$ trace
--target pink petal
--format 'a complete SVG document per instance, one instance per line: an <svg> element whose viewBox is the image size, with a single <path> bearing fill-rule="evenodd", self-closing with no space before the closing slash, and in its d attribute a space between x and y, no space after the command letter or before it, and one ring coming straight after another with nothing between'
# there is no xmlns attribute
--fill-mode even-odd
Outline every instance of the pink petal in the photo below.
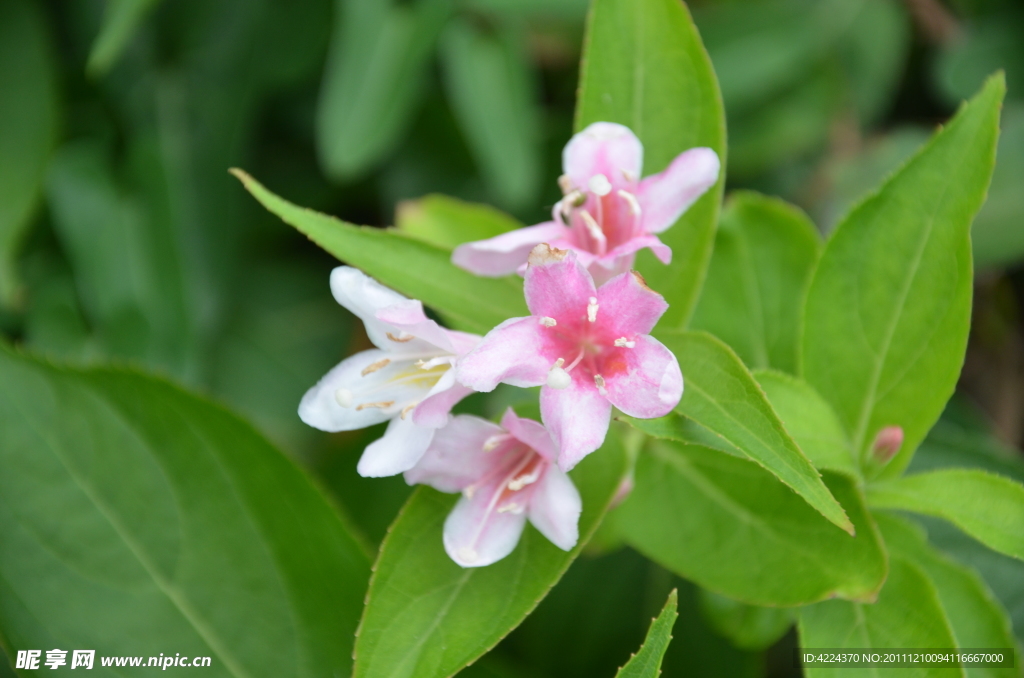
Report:
<svg viewBox="0 0 1024 678"><path fill-rule="evenodd" d="M540 245L531 253L530 264L525 274L524 291L527 305L534 316L549 317L561 323L574 324L586 318L588 299L596 295L596 288L592 277L580 262L574 251L548 250L549 254L541 250L545 245Z"/></svg>
<svg viewBox="0 0 1024 678"><path fill-rule="evenodd" d="M477 275L491 277L499 277L516 272L519 267L525 263L530 252L536 244L564 238L568 228L555 222L546 222L532 226L517 229L486 240L465 243L456 247L452 254L452 263Z"/></svg>
<svg viewBox="0 0 1024 678"><path fill-rule="evenodd" d="M468 415L460 415L453 418L449 425L436 432L428 449L416 466L404 473L407 484L427 484L443 492L460 492L466 487L486 476L495 463L501 463L501 458L483 451L484 445L491 437L505 433L502 428L486 420Z"/></svg>
<svg viewBox="0 0 1024 678"><path fill-rule="evenodd" d="M477 346L482 338L480 335L451 330L445 330L446 333L455 350L456 355L463 356Z"/></svg>
<svg viewBox="0 0 1024 678"><path fill-rule="evenodd" d="M515 549L526 523L526 513L497 512L492 499L494 493L481 489L470 498L462 497L444 522L443 539L446 552L461 567L479 567L491 564L505 557Z"/></svg>
<svg viewBox="0 0 1024 678"><path fill-rule="evenodd" d="M421 301L416 300L405 300L376 311L376 318L400 331L413 336L438 348L447 353L455 353L455 348L446 330L425 315ZM390 346L395 350L403 350L410 342L397 342L389 338ZM392 336L404 336L397 335L392 331Z"/></svg>
<svg viewBox="0 0 1024 678"><path fill-rule="evenodd" d="M708 148L693 148L682 153L662 172L643 179L638 187L637 198L641 207L644 227L647 232L658 233L672 226L686 210L706 191L717 182L721 164L716 153Z"/></svg>
<svg viewBox="0 0 1024 678"><path fill-rule="evenodd" d="M643 160L643 146L630 129L620 124L604 122L596 122L574 135L563 151L563 166L576 188L587 191L591 178L602 173L615 189L631 187L641 176Z"/></svg>
<svg viewBox="0 0 1024 678"><path fill-rule="evenodd" d="M475 349L458 361L456 377L458 382L476 391L489 392L502 382L521 387L537 386L546 382L548 372L555 360L544 356L545 340L538 317L511 318L490 331Z"/></svg>
<svg viewBox="0 0 1024 678"><path fill-rule="evenodd" d="M510 406L506 411L501 421L501 426L515 438L537 452L548 461L553 462L557 456L557 449L547 429L540 423L530 419L519 418Z"/></svg>
<svg viewBox="0 0 1024 678"><path fill-rule="evenodd" d="M414 467L426 452L435 433L435 429L417 426L410 421L395 417L390 422L383 437L367 446L357 465L357 470L362 477L380 477L396 475Z"/></svg>
<svg viewBox="0 0 1024 678"><path fill-rule="evenodd" d="M610 251L605 255L600 257L599 261L627 256L645 248L650 248L655 255L662 263L667 264L671 263L672 253L671 248L664 244L656 235L649 234L634 237Z"/></svg>
<svg viewBox="0 0 1024 678"><path fill-rule="evenodd" d="M412 413L412 420L416 425L438 429L446 426L449 422L451 408L464 398L471 394L473 390L456 382L454 369L448 369L441 377L425 398L416 406Z"/></svg>
<svg viewBox="0 0 1024 678"><path fill-rule="evenodd" d="M632 339L633 335L649 334L668 307L663 297L648 287L641 276L636 271L630 271L612 278L598 290L598 322L603 332L608 333L608 340L612 341L621 336Z"/></svg>
<svg viewBox="0 0 1024 678"><path fill-rule="evenodd" d="M582 506L580 494L570 478L556 467L549 467L535 490L530 502L528 515L530 521L541 533L562 550L570 551L578 541L578 524Z"/></svg>
<svg viewBox="0 0 1024 678"><path fill-rule="evenodd" d="M585 456L599 448L603 443L609 426L611 405L606 398L599 393L594 385L583 380L574 379L569 387L561 390L545 387L541 389L540 403L543 421L559 449L558 467L565 471L570 470Z"/></svg>
<svg viewBox="0 0 1024 678"><path fill-rule="evenodd" d="M639 418L654 418L666 415L679 403L683 390L683 379L677 359L671 351L653 337L643 335L635 337L635 347L620 349L618 356L624 363L624 369L616 373L604 374L608 400L627 415Z"/></svg>

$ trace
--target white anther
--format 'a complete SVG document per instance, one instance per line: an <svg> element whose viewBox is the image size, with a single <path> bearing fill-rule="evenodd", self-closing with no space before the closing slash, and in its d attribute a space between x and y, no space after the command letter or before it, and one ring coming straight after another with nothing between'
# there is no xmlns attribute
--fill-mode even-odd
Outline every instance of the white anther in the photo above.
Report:
<svg viewBox="0 0 1024 678"><path fill-rule="evenodd" d="M620 337L614 341L614 346L619 347L634 348L636 341L629 340L625 337Z"/></svg>
<svg viewBox="0 0 1024 678"><path fill-rule="evenodd" d="M461 559L465 562L470 563L475 562L479 557L476 551L469 547L461 547L457 553L460 559Z"/></svg>
<svg viewBox="0 0 1024 678"><path fill-rule="evenodd" d="M558 179L558 184L564 196L568 194L574 190L574 186L571 177L566 174L562 174Z"/></svg>
<svg viewBox="0 0 1024 678"><path fill-rule="evenodd" d="M485 452L489 452L492 451L504 442L510 437L506 434L496 434L487 438L483 444L481 449Z"/></svg>
<svg viewBox="0 0 1024 678"><path fill-rule="evenodd" d="M343 389L337 389L334 394L334 398L338 405L344 408L349 408L353 406L354 396L350 390L341 388Z"/></svg>
<svg viewBox="0 0 1024 678"><path fill-rule="evenodd" d="M636 175L632 172L626 169L622 169L621 172L625 180L629 182L635 182L637 179Z"/></svg>
<svg viewBox="0 0 1024 678"><path fill-rule="evenodd" d="M418 401L406 406L406 407L401 410L400 417L403 421L407 418L408 414L412 412L419 403Z"/></svg>
<svg viewBox="0 0 1024 678"><path fill-rule="evenodd" d="M638 217L641 213L641 208L637 199L632 193L624 190L620 190L616 193L625 200L626 200L629 205L630 210L633 215Z"/></svg>
<svg viewBox="0 0 1024 678"><path fill-rule="evenodd" d="M404 343L409 341L415 338L414 335L401 331L398 336L393 335L391 332L387 332L386 335L390 340L400 343Z"/></svg>
<svg viewBox="0 0 1024 678"><path fill-rule="evenodd" d="M507 486L510 491L518 491L527 486L537 481L540 475L540 470L539 468L530 473L516 478L509 482Z"/></svg>
<svg viewBox="0 0 1024 678"><path fill-rule="evenodd" d="M356 408L357 411L361 411L365 409L376 408L381 409L385 409L394 405L394 401L393 400L389 401L380 401L360 404Z"/></svg>
<svg viewBox="0 0 1024 678"><path fill-rule="evenodd" d="M607 177L603 174L598 174L591 177L588 183L591 192L599 196L603 196L607 195L611 192L612 187Z"/></svg>
<svg viewBox="0 0 1024 678"><path fill-rule="evenodd" d="M587 308L587 317L589 322L595 322L597 318L597 314L599 307L596 297L590 297L589 302Z"/></svg>
<svg viewBox="0 0 1024 678"><path fill-rule="evenodd" d="M602 396L607 396L606 383L602 375L598 374L594 374L594 380L596 385L599 392Z"/></svg>
<svg viewBox="0 0 1024 678"><path fill-rule="evenodd" d="M606 237L597 222L587 210L581 210L580 214L589 233L596 241L603 243L606 241Z"/></svg>
<svg viewBox="0 0 1024 678"><path fill-rule="evenodd" d="M522 514L525 508L524 506L516 503L510 503L497 509L497 513L511 513L515 515Z"/></svg>
<svg viewBox="0 0 1024 678"><path fill-rule="evenodd" d="M571 385L571 378L567 371L562 368L565 362L563 358L559 358L552 367L549 372L547 379L547 385L552 388L560 390L567 388Z"/></svg>
<svg viewBox="0 0 1024 678"><path fill-rule="evenodd" d="M383 359L375 362L365 368L361 372L361 376L366 376L376 371L385 367L391 362L387 357Z"/></svg>
<svg viewBox="0 0 1024 678"><path fill-rule="evenodd" d="M421 369L426 370L451 362L451 358L447 357L436 357L426 361L421 359L416 361L414 364Z"/></svg>

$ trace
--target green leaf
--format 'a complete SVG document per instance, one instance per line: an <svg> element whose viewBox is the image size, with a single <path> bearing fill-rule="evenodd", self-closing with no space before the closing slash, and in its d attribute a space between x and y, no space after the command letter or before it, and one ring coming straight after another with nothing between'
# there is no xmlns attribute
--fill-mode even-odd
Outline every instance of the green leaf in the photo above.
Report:
<svg viewBox="0 0 1024 678"><path fill-rule="evenodd" d="M920 153L887 181L879 191L855 208L834 231L814 272L805 308L802 354L803 376L832 404L853 441L854 450L862 459L880 429L889 425L903 427L904 447L882 473L898 476L953 392L962 364L970 323L972 285L970 223L983 201L994 164L1000 103L1005 89L1002 76L995 76Z"/></svg>
<svg viewBox="0 0 1024 678"><path fill-rule="evenodd" d="M317 113L317 143L320 160L327 174L340 181L356 177L394 149L412 118L417 97L425 83L428 61L437 38L452 10L451 0L419 0L409 4L394 3L389 0L337 0L335 27L327 60Z"/></svg>
<svg viewBox="0 0 1024 678"><path fill-rule="evenodd" d="M882 512L877 515L878 523L887 543L896 554L911 561L925 572L935 587L955 640L955 648L1017 648L1009 618L985 583L976 572L955 562L939 553L928 544L923 530L909 522ZM1020 671L966 664L964 668L967 678L1020 676ZM1021 653L1016 650L1018 663Z"/></svg>
<svg viewBox="0 0 1024 678"><path fill-rule="evenodd" d="M367 557L333 510L304 473L237 417L168 383L130 371L109 369L75 370L56 368L0 348L0 467L0 630L13 647L95 648L102 655L154 656L172 647L184 655L213 657L214 676L343 675L349 671L352 641L368 571Z"/></svg>
<svg viewBox="0 0 1024 678"><path fill-rule="evenodd" d="M829 520L852 534L853 526L814 468L790 436L755 380L736 355L728 346L705 332L658 332L658 337L678 358L685 381L684 395L676 411L690 418L723 438L775 475Z"/></svg>
<svg viewBox="0 0 1024 678"><path fill-rule="evenodd" d="M1024 486L1001 476L975 469L943 469L881 482L868 486L868 499L872 506L910 511L944 518L994 550L1024 560Z"/></svg>
<svg viewBox="0 0 1024 678"><path fill-rule="evenodd" d="M701 588L701 607L704 614L716 630L729 639L737 647L749 650L764 650L775 644L794 624L797 616L795 610L791 608L768 607L749 605Z"/></svg>
<svg viewBox="0 0 1024 678"><path fill-rule="evenodd" d="M799 314L806 286L821 247L820 238L812 222L800 209L781 200L742 190L730 196L723 211L706 280L691 324L693 328L710 332L729 344L750 368L773 367L789 373L796 373L799 338Z"/></svg>
<svg viewBox="0 0 1024 678"><path fill-rule="evenodd" d="M603 448L589 456L570 474L583 499L583 512L579 522L580 541L570 553L563 552L529 526L513 553L495 564L480 568L461 568L448 557L442 546L442 526L457 497L422 487L414 493L392 525L378 557L356 643L355 678L450 676L485 653L527 616L565 572L600 523L628 469L627 457L613 431Z"/></svg>
<svg viewBox="0 0 1024 678"><path fill-rule="evenodd" d="M885 579L887 559L856 484L846 476L826 472L827 487L842 501L856 528L855 538L839 530L757 464L701 446L654 441L638 459L633 493L615 513L616 523L627 542L664 567L711 590L753 605L796 606L835 596L864 600L872 598Z"/></svg>
<svg viewBox="0 0 1024 678"><path fill-rule="evenodd" d="M357 267L386 285L437 310L458 329L485 333L508 318L528 315L523 297L521 280L513 276L495 279L477 277L451 264L449 251L391 230L355 226L315 211L298 207L276 196L243 171L231 170L263 206L300 231L329 253L351 265Z"/></svg>
<svg viewBox="0 0 1024 678"><path fill-rule="evenodd" d="M594 0L589 18L581 73L575 125L577 131L596 121L618 122L631 128L645 146L645 174L661 172L678 153L693 147L710 147L723 162L718 184L692 206L673 227L659 236L673 251L672 266L664 266L647 252L642 252L636 265L653 288L663 292L671 305L661 323L664 328L684 328L697 300L710 256L725 177L726 140L724 110L715 74L685 4L676 0Z"/></svg>
<svg viewBox="0 0 1024 678"><path fill-rule="evenodd" d="M100 31L93 44L87 61L87 72L93 76L100 76L106 73L118 59L133 36L138 26L146 16L161 0L106 0L106 6Z"/></svg>
<svg viewBox="0 0 1024 678"><path fill-rule="evenodd" d="M869 649L904 648L956 648L956 641L945 615L935 587L921 568L905 559L893 556L890 560L888 577L875 603L869 604L837 600L827 601L801 609L798 627L801 648L811 650L818 648ZM851 675L851 668L816 667L804 668L807 678L840 678ZM966 675L959 667L926 669L926 673L916 673L931 678L962 678ZM903 668L876 668L869 673L880 678L898 678L915 674Z"/></svg>
<svg viewBox="0 0 1024 678"><path fill-rule="evenodd" d="M38 3L31 0L10 0L0 4L0 305L8 306L16 302L17 279L15 258L39 197L48 160L56 140L58 121L57 84L49 35L42 9Z"/></svg>
<svg viewBox="0 0 1024 678"><path fill-rule="evenodd" d="M765 370L756 370L753 375L766 394L774 410L812 464L819 469L828 468L856 477L859 472L854 461L847 436L837 416L827 401L803 380L780 372Z"/></svg>
<svg viewBox="0 0 1024 678"><path fill-rule="evenodd" d="M466 242L488 239L523 226L518 220L488 205L467 202L440 194L432 194L419 199L406 201L399 204L396 210L396 227L401 233L448 250Z"/></svg>
<svg viewBox="0 0 1024 678"><path fill-rule="evenodd" d="M471 150L485 180L500 203L511 208L521 208L535 199L541 176L540 117L535 101L536 89L521 33L512 25L500 24L492 31L483 31L466 18L452 21L441 38L441 50L450 102Z"/></svg>
<svg viewBox="0 0 1024 678"><path fill-rule="evenodd" d="M643 644L640 649L616 674L616 678L658 678L661 673L662 660L670 642L672 628L678 616L677 607L678 592L674 589L669 595L665 605L658 617L652 621L650 629Z"/></svg>
<svg viewBox="0 0 1024 678"><path fill-rule="evenodd" d="M652 437L687 444L701 445L742 458L748 457L728 441L702 426L695 421L676 413L671 413L666 416L653 419L637 419L622 415L617 418L626 422L635 428Z"/></svg>

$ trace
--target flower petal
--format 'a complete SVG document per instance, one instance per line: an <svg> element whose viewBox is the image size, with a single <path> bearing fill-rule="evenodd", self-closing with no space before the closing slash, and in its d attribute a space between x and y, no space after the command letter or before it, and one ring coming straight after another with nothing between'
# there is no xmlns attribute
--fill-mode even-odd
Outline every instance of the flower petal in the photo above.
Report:
<svg viewBox="0 0 1024 678"><path fill-rule="evenodd" d="M609 341L622 336L629 338L638 334L649 334L669 306L662 296L648 287L641 276L633 270L612 278L598 290L598 322L602 332L607 333Z"/></svg>
<svg viewBox="0 0 1024 678"><path fill-rule="evenodd" d="M428 391L417 384L401 381L401 375L412 366L408 361L392 361L394 354L372 348L349 357L329 371L318 383L308 390L301 400L298 411L301 420L307 424L321 430L333 432L360 429L385 421L390 418L407 403L421 400ZM342 407L335 396L339 389L348 390L352 401L350 407ZM358 408L364 403L391 403L385 407L378 406ZM383 367L373 368L383 363Z"/></svg>
<svg viewBox="0 0 1024 678"><path fill-rule="evenodd" d="M503 429L496 424L471 415L460 415L453 418L450 424L436 432L428 449L416 466L404 473L407 484L427 484L443 492L460 492L466 487L486 476L495 464L501 463L501 457L483 451L485 443L494 436L504 434Z"/></svg>
<svg viewBox="0 0 1024 678"><path fill-rule="evenodd" d="M476 391L488 392L493 390L497 384L503 382L520 387L532 387L545 383L553 360L545 357L545 338L542 332L545 328L541 326L537 317L511 318L490 331L476 348L458 361L456 377L458 382Z"/></svg>
<svg viewBox="0 0 1024 678"><path fill-rule="evenodd" d="M544 476L538 483L530 502L528 516L531 523L549 540L564 551L569 551L576 545L579 536L578 525L582 504L580 494L570 478L556 467L550 466Z"/></svg>
<svg viewBox="0 0 1024 678"><path fill-rule="evenodd" d="M569 228L552 221L514 230L486 240L465 243L455 248L451 258L452 263L477 275L489 277L498 277L514 273L525 263L530 252L538 243L562 239Z"/></svg>
<svg viewBox="0 0 1024 678"><path fill-rule="evenodd" d="M384 286L357 269L346 266L339 266L332 270L330 278L330 286L336 301L363 321L368 337L379 348L388 350L395 347L395 342L389 340L386 333L390 331L394 334L394 329L377 319L377 311L398 304L409 301L407 298Z"/></svg>
<svg viewBox="0 0 1024 678"><path fill-rule="evenodd" d="M435 434L435 429L417 426L410 421L395 417L389 423L384 436L367 446L357 465L357 472L364 477L379 477L390 476L407 471L415 466L426 452Z"/></svg>
<svg viewBox="0 0 1024 678"><path fill-rule="evenodd" d="M421 301L416 300L405 300L378 310L374 316L379 320L398 330L400 334L392 332L392 336L400 337L404 341L397 341L388 337L388 346L381 346L397 352L418 352L424 349L418 345L422 342L426 342L446 353L455 354L455 348L448 332L435 321L425 315ZM416 340L404 339L411 334Z"/></svg>
<svg viewBox="0 0 1024 678"><path fill-rule="evenodd" d="M643 160L643 145L630 129L620 124L597 121L572 137L563 152L563 169L572 180L575 187L584 191L588 190L590 178L602 173L614 189L631 187L641 177Z"/></svg>
<svg viewBox="0 0 1024 678"><path fill-rule="evenodd" d="M492 503L493 492L477 491L472 498L461 497L444 523L443 540L446 552L461 567L479 567L491 564L503 558L513 551L524 529L527 517L525 513L498 513Z"/></svg>
<svg viewBox="0 0 1024 678"><path fill-rule="evenodd" d="M633 254L641 249L650 248L652 252L662 263L667 264L671 263L672 256L672 252L671 248L664 244L656 235L650 234L634 237L610 251L605 255L599 258L599 263L609 259L615 259Z"/></svg>
<svg viewBox="0 0 1024 678"><path fill-rule="evenodd" d="M412 420L417 425L438 429L446 426L449 422L450 411L454 405L473 392L473 390L456 382L454 369L450 369L441 376L426 398L417 405L412 414Z"/></svg>
<svg viewBox="0 0 1024 678"><path fill-rule="evenodd" d="M559 449L558 467L567 472L587 455L600 447L603 443L609 426L611 406L607 399L598 392L596 386L581 379L574 379L569 387L561 390L545 387L541 389L540 403L543 421Z"/></svg>
<svg viewBox="0 0 1024 678"><path fill-rule="evenodd" d="M552 250L541 245L531 253L530 262L525 274L524 292L527 305L532 315L553 318L558 322L572 324L582 322L586 317L589 298L596 295L596 288L592 277L572 250Z"/></svg>
<svg viewBox="0 0 1024 678"><path fill-rule="evenodd" d="M716 153L711 148L692 148L678 155L663 172L647 177L640 182L637 193L642 212L644 228L651 233L658 233L672 226L685 211L705 192L717 182L721 164Z"/></svg>
<svg viewBox="0 0 1024 678"><path fill-rule="evenodd" d="M454 347L456 355L463 356L477 346L482 338L480 335L447 329L445 331Z"/></svg>
<svg viewBox="0 0 1024 678"><path fill-rule="evenodd" d="M644 335L636 337L634 348L620 348L618 355L625 364L625 369L613 374L604 375L608 400L627 415L639 418L654 418L666 415L678 404L683 392L683 379L677 359L669 349L652 337Z"/></svg>
<svg viewBox="0 0 1024 678"><path fill-rule="evenodd" d="M521 418L516 415L513 409L509 407L503 416L500 425L515 438L537 452L549 462L554 462L558 451L551 436L545 427L540 423L531 419Z"/></svg>

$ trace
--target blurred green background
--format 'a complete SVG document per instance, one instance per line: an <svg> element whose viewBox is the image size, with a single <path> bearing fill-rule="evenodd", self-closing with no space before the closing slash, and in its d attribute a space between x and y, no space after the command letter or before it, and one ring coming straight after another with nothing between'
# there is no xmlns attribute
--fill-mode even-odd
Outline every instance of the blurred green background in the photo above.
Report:
<svg viewBox="0 0 1024 678"><path fill-rule="evenodd" d="M167 375L232 407L313 471L371 541L378 542L408 491L401 479L363 480L354 473L359 452L380 430L327 435L301 425L294 411L304 390L344 356L368 345L360 326L331 299L327 283L334 260L258 206L226 171L240 165L290 201L361 224L388 225L416 213L414 201L433 192L494 204L528 224L544 219L557 199L561 149L570 134L587 0L0 0L0 331L7 340L62 362L123 361ZM780 196L805 208L825 233L855 201L899 164L995 69L1006 69L1009 88L995 178L973 232L976 273L974 324L959 395L915 461L918 468L950 463L984 466L1024 480L1024 331L1024 7L1019 0L706 0L690 4L720 79L729 125L728 185ZM529 620L471 672L484 676L608 676L634 651L671 585L681 585L681 615L665 667L665 676L792 676L793 631L764 651L790 625L787 613L752 615L680 581L628 550L606 551L580 560ZM976 546L936 523L928 527L943 548L978 567L1012 614L1019 634L1024 627L1024 572L1020 564ZM743 649L725 639L730 623L762 629Z"/></svg>

